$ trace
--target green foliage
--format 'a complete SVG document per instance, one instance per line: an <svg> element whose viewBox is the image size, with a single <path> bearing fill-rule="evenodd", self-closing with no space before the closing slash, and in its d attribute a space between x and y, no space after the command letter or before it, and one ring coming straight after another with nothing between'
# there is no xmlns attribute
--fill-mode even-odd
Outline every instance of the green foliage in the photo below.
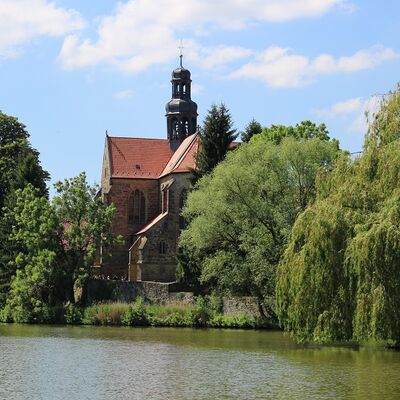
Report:
<svg viewBox="0 0 400 400"><path fill-rule="evenodd" d="M147 305L148 320L150 325L155 326L180 327L188 327L192 326L192 306L187 304L178 303L173 305Z"/></svg>
<svg viewBox="0 0 400 400"><path fill-rule="evenodd" d="M9 238L12 228L16 224L11 215L4 216L3 206L13 206L16 201L15 190L22 189L29 184L36 188L35 194L38 196L47 196L47 191L46 182L49 178L49 174L41 167L39 159L39 154L36 150L32 148L28 140L29 135L24 126L15 118L0 112L0 309L4 304L7 296L10 289L11 279L15 272L15 267L12 263L18 250L18 246Z"/></svg>
<svg viewBox="0 0 400 400"><path fill-rule="evenodd" d="M212 311L209 306L207 299L203 297L200 296L196 298L196 302L192 310L191 316L192 322L194 326L206 327L208 323L212 316Z"/></svg>
<svg viewBox="0 0 400 400"><path fill-rule="evenodd" d="M202 176L211 172L219 162L223 160L231 144L235 139L237 137L236 130L232 128L232 118L229 111L223 103L219 105L213 104L210 109L204 121L203 126L200 130L199 135L200 146L196 158L196 169L194 173L196 181Z"/></svg>
<svg viewBox="0 0 400 400"><path fill-rule="evenodd" d="M178 246L177 257L177 261L176 278L178 282L194 287L198 287L200 283L199 279L201 274L201 256L185 245L183 244Z"/></svg>
<svg viewBox="0 0 400 400"><path fill-rule="evenodd" d="M78 324L82 323L82 320L83 316L81 308L77 307L74 303L67 302L64 307L64 319L65 323L70 324Z"/></svg>
<svg viewBox="0 0 400 400"><path fill-rule="evenodd" d="M134 304L132 304L124 314L122 318L122 324L129 326L144 326L149 325L148 316L146 312L144 301L141 297L138 297Z"/></svg>
<svg viewBox="0 0 400 400"><path fill-rule="evenodd" d="M194 304L179 303L173 304L146 304L140 296L133 304L119 303L98 303L85 308L82 315L82 311L71 304L65 307L64 311L65 321L68 323L82 323L90 325L110 325L139 326L182 327L204 327L227 328L271 328L273 327L268 320L245 315L232 316L228 315L222 315L219 303L221 300L214 296L207 296L205 297L197 297Z"/></svg>
<svg viewBox="0 0 400 400"><path fill-rule="evenodd" d="M263 129L260 123L258 122L253 118L245 128L245 131L241 133L241 138L242 142L246 143L250 141L251 138L255 135L260 134L263 130Z"/></svg>
<svg viewBox="0 0 400 400"><path fill-rule="evenodd" d="M46 197L38 197L37 191L30 184L23 190L16 190L16 203L13 210L6 209L6 219L11 213L14 224L9 239L18 251L10 263L15 274L12 279L5 307L7 312L15 322L32 322L39 321L44 313L44 308L54 305L54 300L56 296L57 284L59 273L57 265L56 241L54 234L57 227L57 220Z"/></svg>
<svg viewBox="0 0 400 400"><path fill-rule="evenodd" d="M273 125L268 128L263 128L261 135L257 135L253 140L266 140L271 141L277 144L281 143L282 140L287 137L292 137L298 140L307 140L317 138L323 141L330 141L329 134L325 124L316 125L316 124L308 120L299 123L295 126Z"/></svg>
<svg viewBox="0 0 400 400"><path fill-rule="evenodd" d="M126 303L98 303L85 308L82 319L82 324L93 325L112 325L119 326L123 325L123 320L125 315L129 310L131 306Z"/></svg>
<svg viewBox="0 0 400 400"><path fill-rule="evenodd" d="M87 185L85 175L82 174L75 178L56 184L57 194L51 202L45 197L40 197L40 191L28 183L24 190L18 189L15 193L15 205L6 207L3 221L12 221L12 227L6 239L11 246L7 253L8 259L9 286L7 292L4 315L17 322L39 322L45 313L45 308L58 306L67 301L74 303L74 287L80 287L84 289L99 246L108 246L115 240L110 232L115 207L108 207L96 196L97 188Z"/></svg>
<svg viewBox="0 0 400 400"><path fill-rule="evenodd" d="M242 329L257 328L261 327L260 321L255 318L251 316L245 315L216 315L208 322L208 326L215 328L233 328Z"/></svg>
<svg viewBox="0 0 400 400"><path fill-rule="evenodd" d="M381 109L373 121L366 138L363 155L354 161L347 157L342 157L331 173L321 174L317 184L317 200L300 216L295 225L283 260L278 269L277 296L277 308L281 324L300 341L311 340L325 342L340 340L383 340L400 344L400 311L398 305L400 301L400 246L400 187L399 183L400 169L400 96L398 90L383 100Z"/></svg>
<svg viewBox="0 0 400 400"><path fill-rule="evenodd" d="M52 202L53 209L60 223L57 232L58 241L62 247L62 260L66 273L65 282L68 288L68 299L72 302L74 285L84 286L90 275L90 269L94 262L98 251L102 245L106 248L112 245L116 240L111 233L111 227L115 210L113 205L107 206L98 195L98 186L90 186L86 181L86 173L82 173L76 177L55 183L57 193Z"/></svg>
<svg viewBox="0 0 400 400"><path fill-rule="evenodd" d="M307 140L296 140L292 138L286 138L278 145L258 135L257 139L242 145L215 168L212 174L204 176L198 183L196 189L190 193L182 215L190 222L188 228L181 233L180 245L185 247L188 254L200 255L200 282L222 293L256 296L262 303L271 304L275 289L275 272L292 226L297 216L315 196L315 178L320 168L328 169L338 154L337 143L314 138ZM189 267L189 273L195 268Z"/></svg>

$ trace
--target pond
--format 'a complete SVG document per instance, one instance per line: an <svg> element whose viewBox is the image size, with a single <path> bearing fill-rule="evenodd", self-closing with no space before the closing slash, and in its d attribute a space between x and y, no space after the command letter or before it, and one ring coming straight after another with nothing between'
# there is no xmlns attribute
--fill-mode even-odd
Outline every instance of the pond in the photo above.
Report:
<svg viewBox="0 0 400 400"><path fill-rule="evenodd" d="M363 347L359 349L338 347L299 346L281 332L233 330L168 328L131 328L17 325L0 324L0 399L52 399L213 399L400 399L400 353L376 347Z"/></svg>

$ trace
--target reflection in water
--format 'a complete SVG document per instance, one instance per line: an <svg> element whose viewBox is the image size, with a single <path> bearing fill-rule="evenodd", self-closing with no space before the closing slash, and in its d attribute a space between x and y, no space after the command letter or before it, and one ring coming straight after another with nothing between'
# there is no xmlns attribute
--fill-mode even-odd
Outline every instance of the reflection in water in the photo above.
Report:
<svg viewBox="0 0 400 400"><path fill-rule="evenodd" d="M395 399L400 398L400 353L377 348L363 348L359 349L331 347L298 346L280 332L157 328L118 328L0 325L0 399L185 399Z"/></svg>

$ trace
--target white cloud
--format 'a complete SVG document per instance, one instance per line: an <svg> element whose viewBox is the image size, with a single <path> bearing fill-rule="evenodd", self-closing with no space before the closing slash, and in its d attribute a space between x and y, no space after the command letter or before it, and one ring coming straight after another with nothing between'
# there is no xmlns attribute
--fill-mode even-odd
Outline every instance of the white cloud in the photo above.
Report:
<svg viewBox="0 0 400 400"><path fill-rule="evenodd" d="M204 69L211 69L221 67L236 61L250 56L253 52L249 49L238 46L217 46L207 47L201 46L192 41L187 46L188 50L186 54L188 59L191 63L195 64Z"/></svg>
<svg viewBox="0 0 400 400"><path fill-rule="evenodd" d="M303 55L294 54L290 49L278 47L270 47L260 54L258 54L254 60L244 65L230 75L231 78L248 78L260 80L269 86L274 87L298 87L312 82L317 76L340 73L349 73L361 70L373 68L386 61L392 60L399 57L395 51L389 48L385 48L380 45L376 45L369 48L358 51L350 56L336 58L328 54L322 54L313 59Z"/></svg>
<svg viewBox="0 0 400 400"><path fill-rule="evenodd" d="M85 23L80 14L73 10L68 10L57 6L52 2L45 0L0 0L0 57L14 57L18 55L22 46L37 37L44 36L61 36L83 27Z"/></svg>
<svg viewBox="0 0 400 400"><path fill-rule="evenodd" d="M363 105L360 112L356 116L350 125L349 128L350 131L357 132L366 133L368 129L369 124L373 119L374 116L378 111L380 109L382 98L378 96L373 96L368 99L364 101Z"/></svg>
<svg viewBox="0 0 400 400"><path fill-rule="evenodd" d="M360 97L349 99L335 103L329 107L317 110L316 113L321 117L330 119L345 118L348 120L348 130L354 132L363 134L367 131L369 123L378 110L379 110L382 98L379 96L372 96L366 100Z"/></svg>
<svg viewBox="0 0 400 400"><path fill-rule="evenodd" d="M133 91L129 89L125 90L123 90L116 92L113 94L113 98L116 100L127 100L133 97Z"/></svg>
<svg viewBox="0 0 400 400"><path fill-rule="evenodd" d="M174 57L174 50L178 45L178 38L184 37L190 45L185 51L189 58L204 68L213 68L250 55L250 50L233 46L221 46L208 49L196 44L193 38L200 32L202 35L215 29L243 29L250 23L256 21L282 22L302 18L313 18L323 15L336 6L346 4L347 0L184 0L129 0L124 3L119 3L114 14L100 19L96 41L72 35L65 39L60 55L61 62L67 68L78 68L103 63L112 64L125 71L135 73L142 71L151 65L171 61Z"/></svg>
<svg viewBox="0 0 400 400"><path fill-rule="evenodd" d="M361 97L356 97L358 98L353 98L343 101L338 102L327 108L323 109L317 110L317 114L323 117L332 118L336 117L355 113L359 112L363 109L365 102Z"/></svg>
<svg viewBox="0 0 400 400"><path fill-rule="evenodd" d="M204 87L201 85L196 83L192 83L191 87L191 91L192 95L196 95L200 93L204 90Z"/></svg>

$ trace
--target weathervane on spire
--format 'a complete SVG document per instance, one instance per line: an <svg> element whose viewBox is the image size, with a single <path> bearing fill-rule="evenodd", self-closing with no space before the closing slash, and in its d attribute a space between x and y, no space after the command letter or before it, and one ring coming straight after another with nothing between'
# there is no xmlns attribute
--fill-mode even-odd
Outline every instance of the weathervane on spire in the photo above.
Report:
<svg viewBox="0 0 400 400"><path fill-rule="evenodd" d="M180 51L180 65L181 69L183 67L182 63L183 55L183 48L184 50L183 41L184 40L180 39L180 46L178 46L178 48Z"/></svg>

